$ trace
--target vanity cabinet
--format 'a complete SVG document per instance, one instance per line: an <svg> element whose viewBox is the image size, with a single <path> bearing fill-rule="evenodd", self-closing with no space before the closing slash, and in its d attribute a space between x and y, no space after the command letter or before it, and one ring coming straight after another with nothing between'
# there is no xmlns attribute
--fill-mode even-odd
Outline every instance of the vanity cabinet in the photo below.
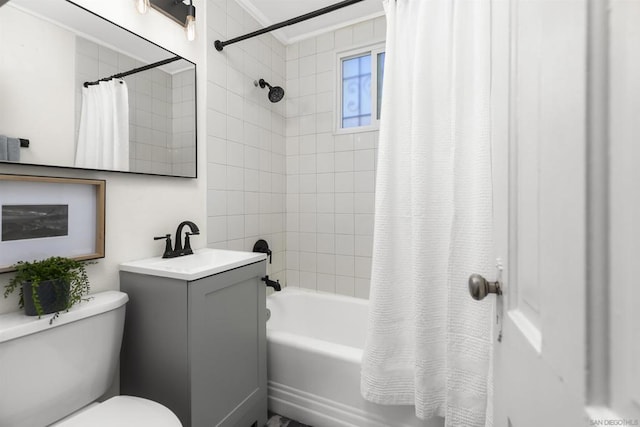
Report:
<svg viewBox="0 0 640 427"><path fill-rule="evenodd" d="M266 284L260 280L266 273L266 262L261 261L193 280L186 280L120 271L121 290L129 295L130 300L127 306L121 361L120 388L122 394L144 397L159 402L174 411L185 427L233 426L238 427L265 426L267 419L266 323Z"/></svg>

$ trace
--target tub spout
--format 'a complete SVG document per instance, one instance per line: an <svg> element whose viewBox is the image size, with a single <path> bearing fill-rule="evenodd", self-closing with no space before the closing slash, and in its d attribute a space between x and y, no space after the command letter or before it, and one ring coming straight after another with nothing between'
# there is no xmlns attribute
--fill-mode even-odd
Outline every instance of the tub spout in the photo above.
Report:
<svg viewBox="0 0 640 427"><path fill-rule="evenodd" d="M266 284L266 286L271 287L276 291L281 291L281 286L279 282L279 280L275 281L271 280L268 275L267 275L260 280L264 281Z"/></svg>

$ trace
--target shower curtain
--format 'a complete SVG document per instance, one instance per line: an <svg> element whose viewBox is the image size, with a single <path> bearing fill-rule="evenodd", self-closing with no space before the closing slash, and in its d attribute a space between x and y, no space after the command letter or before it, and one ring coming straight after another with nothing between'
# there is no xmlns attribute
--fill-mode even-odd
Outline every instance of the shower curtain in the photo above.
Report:
<svg viewBox="0 0 640 427"><path fill-rule="evenodd" d="M76 149L75 166L85 168L108 169L124 171L129 171L129 114L128 91L125 80L112 79L107 81L102 81L95 85L91 85L82 88L82 107L80 121L78 141Z"/></svg>
<svg viewBox="0 0 640 427"><path fill-rule="evenodd" d="M361 389L363 397L378 404L415 405L416 416L423 419L444 415L447 426L492 426L492 311L490 301L475 302L468 293L467 279L472 272L494 277L492 254L492 202L490 136L490 7L488 0L390 0L385 3L387 18L386 58L379 143L369 323L362 366Z"/></svg>

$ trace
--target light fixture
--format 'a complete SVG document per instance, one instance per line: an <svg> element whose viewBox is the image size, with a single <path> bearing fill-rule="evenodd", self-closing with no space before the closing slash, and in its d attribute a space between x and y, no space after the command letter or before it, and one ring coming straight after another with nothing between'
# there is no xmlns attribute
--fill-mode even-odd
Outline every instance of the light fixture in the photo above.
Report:
<svg viewBox="0 0 640 427"><path fill-rule="evenodd" d="M141 14L146 14L150 5L150 0L135 0L136 7L137 11Z"/></svg>
<svg viewBox="0 0 640 427"><path fill-rule="evenodd" d="M185 28L186 36L189 41L194 41L196 33L195 14L195 8L193 4L192 0L190 2L186 19L186 23Z"/></svg>
<svg viewBox="0 0 640 427"><path fill-rule="evenodd" d="M135 0L139 11L140 10L139 3L143 1L149 3L152 8L159 11L185 28L186 37L190 41L195 40L195 23L196 9L193 5L193 0L189 0L187 5L184 1L186 0Z"/></svg>

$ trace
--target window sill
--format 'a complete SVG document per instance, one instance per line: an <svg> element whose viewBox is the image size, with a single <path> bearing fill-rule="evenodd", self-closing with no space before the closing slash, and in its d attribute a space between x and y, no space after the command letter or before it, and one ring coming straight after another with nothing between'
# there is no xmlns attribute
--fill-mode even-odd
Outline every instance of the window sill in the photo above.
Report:
<svg viewBox="0 0 640 427"><path fill-rule="evenodd" d="M374 125L356 127L344 128L334 129L334 135L339 135L359 133L371 132L379 130L379 123L372 124Z"/></svg>

